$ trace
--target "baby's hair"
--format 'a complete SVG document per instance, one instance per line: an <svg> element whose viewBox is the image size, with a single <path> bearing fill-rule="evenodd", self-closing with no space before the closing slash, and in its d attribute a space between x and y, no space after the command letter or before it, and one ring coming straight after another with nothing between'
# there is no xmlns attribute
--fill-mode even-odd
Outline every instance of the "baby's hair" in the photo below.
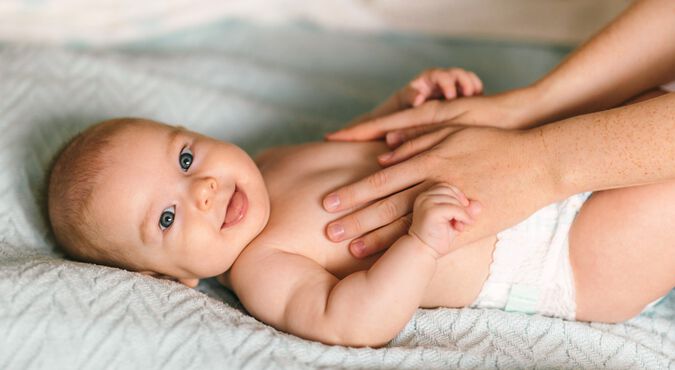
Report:
<svg viewBox="0 0 675 370"><path fill-rule="evenodd" d="M47 205L50 224L57 242L67 256L78 261L117 266L135 270L132 262L127 260L115 247L106 244L97 232L98 228L90 212L92 192L100 180L100 176L109 159L105 154L111 147L113 138L129 127L133 126L142 120L134 118L118 118L97 123L72 138L57 155L49 175L47 195Z"/></svg>

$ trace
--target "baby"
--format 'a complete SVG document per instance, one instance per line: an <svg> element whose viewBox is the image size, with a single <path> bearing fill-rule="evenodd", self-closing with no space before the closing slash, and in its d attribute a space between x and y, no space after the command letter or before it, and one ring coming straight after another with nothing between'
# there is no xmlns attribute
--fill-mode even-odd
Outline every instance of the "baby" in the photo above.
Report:
<svg viewBox="0 0 675 370"><path fill-rule="evenodd" d="M236 146L185 129L143 119L126 118L106 121L91 127L73 139L59 155L50 174L48 200L49 217L57 241L74 259L124 268L157 277L174 279L193 288L200 279L213 277L233 291L253 316L283 331L326 343L354 346L382 346L402 329L418 307L489 307L582 320L621 321L638 314L650 301L668 292L674 281L655 278L644 294L626 302L611 302L610 311L599 301L576 302L575 291L590 286L585 279L575 278L575 259L591 258L578 249L570 262L567 234L588 194L581 194L541 210L520 224L499 234L459 245L454 238L477 219L480 206L449 184L435 184L416 197L411 228L384 253L358 260L349 255L346 241L336 246L323 235L324 226L336 216L322 211L321 197L340 186L373 173L380 168L375 158L388 150L383 142L352 143L322 142L270 149L254 160ZM425 73L400 93L402 101L413 106L427 99L479 93L482 87L473 74L457 69Z"/></svg>

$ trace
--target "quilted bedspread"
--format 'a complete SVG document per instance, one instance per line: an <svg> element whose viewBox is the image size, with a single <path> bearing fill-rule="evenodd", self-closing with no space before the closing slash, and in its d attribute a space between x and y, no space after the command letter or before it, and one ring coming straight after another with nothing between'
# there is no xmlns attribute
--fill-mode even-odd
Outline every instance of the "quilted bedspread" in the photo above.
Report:
<svg viewBox="0 0 675 370"><path fill-rule="evenodd" d="M369 35L329 32L305 25L264 27L226 21L212 26L100 51L75 45L64 47L6 44L0 47L0 369L117 368L207 369L212 368L426 368L675 368L675 293L635 319L616 325L581 323L486 309L449 309L419 310L402 332L385 349L331 347L280 332L248 316L233 295L210 279L195 289L118 269L74 262L63 259L52 239L44 215L44 175L55 152L71 135L92 122L116 116L140 116L174 123L239 144L252 153L269 146L319 139L324 132L365 111L423 68L439 65L468 67L483 77L490 92L527 84L554 66L568 50L540 45L504 44L388 34Z"/></svg>

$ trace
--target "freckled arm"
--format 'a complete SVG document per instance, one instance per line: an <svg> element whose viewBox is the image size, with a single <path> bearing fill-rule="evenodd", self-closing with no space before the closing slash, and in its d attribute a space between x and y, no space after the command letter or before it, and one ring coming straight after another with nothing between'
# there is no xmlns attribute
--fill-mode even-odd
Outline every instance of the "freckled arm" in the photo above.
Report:
<svg viewBox="0 0 675 370"><path fill-rule="evenodd" d="M573 53L555 69L531 86L527 108L531 116L527 121L550 122L576 115L597 111L614 107L647 90L675 79L675 2L671 0L641 0L633 3L626 11Z"/></svg>
<svg viewBox="0 0 675 370"><path fill-rule="evenodd" d="M675 179L675 93L671 93L644 102L600 112L579 116L530 130L527 135L533 135L533 140L541 140L541 145L556 185L556 195L561 199L575 193L639 185Z"/></svg>

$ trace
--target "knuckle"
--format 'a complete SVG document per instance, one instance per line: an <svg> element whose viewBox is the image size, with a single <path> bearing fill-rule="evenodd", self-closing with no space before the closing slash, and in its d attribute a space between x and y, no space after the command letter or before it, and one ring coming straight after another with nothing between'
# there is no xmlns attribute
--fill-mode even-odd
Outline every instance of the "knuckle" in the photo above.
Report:
<svg viewBox="0 0 675 370"><path fill-rule="evenodd" d="M382 200L378 206L379 213L382 219L391 220L397 219L395 218L399 216L399 210L397 206L393 201L386 199L387 200Z"/></svg>
<svg viewBox="0 0 675 370"><path fill-rule="evenodd" d="M352 221L347 224L351 226L351 232L357 234L361 234L363 230L363 224L357 215L350 220Z"/></svg>
<svg viewBox="0 0 675 370"><path fill-rule="evenodd" d="M388 181L388 176L386 172L384 171L379 171L369 176L367 182L368 180L369 185L376 189L379 189L386 185Z"/></svg>
<svg viewBox="0 0 675 370"><path fill-rule="evenodd" d="M341 202L341 205L347 204L351 204L354 198L354 191L352 187L348 186L338 191L337 194Z"/></svg>
<svg viewBox="0 0 675 370"><path fill-rule="evenodd" d="M372 252L377 251L382 248L383 244L383 239L379 232L375 231L364 236L362 239L364 243L364 254L369 254Z"/></svg>
<svg viewBox="0 0 675 370"><path fill-rule="evenodd" d="M401 152L404 153L410 153L414 151L415 149L415 140L407 140L409 141L405 141L401 146Z"/></svg>
<svg viewBox="0 0 675 370"><path fill-rule="evenodd" d="M424 152L419 155L419 159L417 162L416 170L424 174L426 178L432 178L437 169L443 168L439 166L442 165L441 161L442 159L437 151L435 146L428 149Z"/></svg>

